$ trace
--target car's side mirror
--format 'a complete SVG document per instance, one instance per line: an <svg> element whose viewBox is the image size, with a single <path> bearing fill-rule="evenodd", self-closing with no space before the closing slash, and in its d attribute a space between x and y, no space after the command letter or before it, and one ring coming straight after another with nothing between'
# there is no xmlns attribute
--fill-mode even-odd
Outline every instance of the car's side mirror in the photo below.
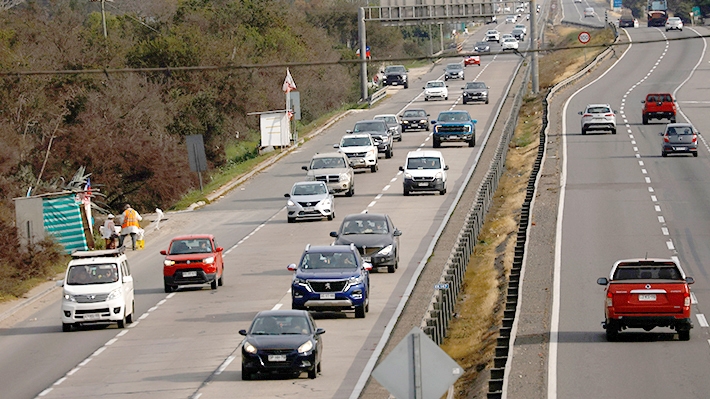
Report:
<svg viewBox="0 0 710 399"><path fill-rule="evenodd" d="M384 70L382 70L379 72L384 74Z"/></svg>
<svg viewBox="0 0 710 399"><path fill-rule="evenodd" d="M645 100L641 100L641 102L643 105L646 101Z"/></svg>
<svg viewBox="0 0 710 399"><path fill-rule="evenodd" d="M657 134L659 134L659 136L664 136L664 134L665 133L661 132Z"/></svg>
<svg viewBox="0 0 710 399"><path fill-rule="evenodd" d="M296 271L297 269L297 265L292 263L287 266L287 270L292 271Z"/></svg>
<svg viewBox="0 0 710 399"><path fill-rule="evenodd" d="M334 143L333 148L338 148L341 146L339 144L335 144Z"/></svg>
<svg viewBox="0 0 710 399"><path fill-rule="evenodd" d="M301 169L305 171L308 171L308 166L302 166L302 168Z"/></svg>
<svg viewBox="0 0 710 399"><path fill-rule="evenodd" d="M239 334L243 336L246 336L247 335L247 331L243 329L241 330L239 330Z"/></svg>
<svg viewBox="0 0 710 399"><path fill-rule="evenodd" d="M316 337L317 335L321 335L325 333L326 331L325 329L321 328L317 328L315 332Z"/></svg>
<svg viewBox="0 0 710 399"><path fill-rule="evenodd" d="M217 247L216 250L218 252L223 252L224 250L224 248L222 247Z"/></svg>
<svg viewBox="0 0 710 399"><path fill-rule="evenodd" d="M422 87L422 89L426 89L426 87Z"/></svg>
<svg viewBox="0 0 710 399"><path fill-rule="evenodd" d="M329 233L330 237L336 238L338 237L338 233L337 231L333 231Z"/></svg>
<svg viewBox="0 0 710 399"><path fill-rule="evenodd" d="M373 269L373 265L371 263L367 262L363 262L363 268L367 271L369 272L370 271Z"/></svg>
<svg viewBox="0 0 710 399"><path fill-rule="evenodd" d="M349 134L353 133L353 130L346 130L346 133Z"/></svg>
<svg viewBox="0 0 710 399"><path fill-rule="evenodd" d="M686 283L690 285L690 284L694 284L694 278L692 277L686 277L686 280L685 278Z"/></svg>
<svg viewBox="0 0 710 399"><path fill-rule="evenodd" d="M160 253L162 255L167 255L167 251L165 250L161 250Z"/></svg>
<svg viewBox="0 0 710 399"><path fill-rule="evenodd" d="M393 233L393 236L397 236L397 237L402 235L402 232L400 230L396 229L395 230Z"/></svg>
<svg viewBox="0 0 710 399"><path fill-rule="evenodd" d="M449 170L449 166L447 165L445 165L444 168L444 170Z"/></svg>
<svg viewBox="0 0 710 399"><path fill-rule="evenodd" d="M583 112L581 111L577 113L580 115L583 115Z"/></svg>
<svg viewBox="0 0 710 399"><path fill-rule="evenodd" d="M286 198L290 198L290 194L289 193L285 193L287 194L284 194L285 199Z"/></svg>
<svg viewBox="0 0 710 399"><path fill-rule="evenodd" d="M477 124L477 120L475 119L473 119L472 122L473 124Z"/></svg>
<svg viewBox="0 0 710 399"><path fill-rule="evenodd" d="M602 285L606 286L609 282L607 278L603 277L602 278L598 278L597 283L598 285Z"/></svg>
<svg viewBox="0 0 710 399"><path fill-rule="evenodd" d="M437 121L436 120L432 120L430 121L432 125L437 123Z"/></svg>
<svg viewBox="0 0 710 399"><path fill-rule="evenodd" d="M404 167L403 166L399 166L399 170L403 172L404 171Z"/></svg>

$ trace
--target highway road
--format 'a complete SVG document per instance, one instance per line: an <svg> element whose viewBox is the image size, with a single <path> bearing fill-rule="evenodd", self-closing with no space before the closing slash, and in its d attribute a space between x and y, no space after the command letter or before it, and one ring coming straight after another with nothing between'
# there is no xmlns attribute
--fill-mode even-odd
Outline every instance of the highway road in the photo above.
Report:
<svg viewBox="0 0 710 399"><path fill-rule="evenodd" d="M587 0L583 0L580 2L574 2L574 0L561 0L559 3L560 5L563 22L586 25L599 28L603 28L605 24L605 12L609 6L609 2L600 2ZM584 16L584 10L589 7L594 8L595 11L594 16Z"/></svg>
<svg viewBox="0 0 710 399"><path fill-rule="evenodd" d="M562 188L558 218L557 250L548 375L548 398L652 398L671 397L694 398L707 397L710 385L706 370L710 355L706 317L710 305L710 270L706 265L710 255L710 165L707 127L709 123L707 94L710 77L706 39L666 42L665 38L692 37L708 33L707 29L686 28L683 32L666 32L654 27L627 30L633 41L660 40L660 43L632 44L608 72L573 94L564 111ZM621 333L621 342L607 343L600 323L603 319L604 288L595 284L597 277L607 276L614 260L644 256L655 257L677 257L687 274L694 277L693 320L695 325L689 342L679 342L672 329L657 328L650 332L631 330ZM681 111L677 121L690 121L704 133L698 159L685 155L661 158L659 133L667 122L653 121L648 126L641 123L641 101L648 92L670 92L675 94ZM587 103L608 103L617 111L618 134L580 134L580 112Z"/></svg>
<svg viewBox="0 0 710 399"><path fill-rule="evenodd" d="M49 304L13 326L0 330L0 385L6 398L127 398L228 398L238 397L261 398L286 397L339 398L351 396L404 291L476 157L491 122L492 115L521 58L513 53L483 57L482 66L467 67L466 80L484 80L491 88L491 104L460 105L460 95L465 82L449 80L450 100L424 102L420 88L428 80L443 78L442 64L412 80L409 89L392 88L390 97L372 109L349 114L328 129L213 204L192 212L171 213L156 234L148 236L144 251L128 252L136 287L137 322L122 331L113 326L87 328L62 334L59 317L59 290L55 291ZM298 261L305 244L330 244L329 232L337 229L344 215L365 211L389 214L402 232L400 266L396 274L372 273L370 310L365 319L355 320L352 314L317 316L318 325L327 331L324 336L323 373L316 379L267 378L241 382L239 329L246 328L259 310L290 307L290 274L285 267ZM381 159L378 173L357 172L355 197L335 199L336 220L286 224L284 192L306 175L301 169L316 152L334 151L332 146L357 121L382 113L397 113L409 107L426 108L434 119L441 110L466 109L478 120L476 148L447 144L441 149L450 167L448 194L402 196L400 167L407 151L431 147L430 132L406 132L402 142L395 143L393 159ZM165 249L171 237L185 233L213 233L225 251L224 286L214 291L207 288L185 289L169 294L163 293L161 249ZM484 33L478 32L469 39L469 46ZM500 30L513 29L502 24Z"/></svg>

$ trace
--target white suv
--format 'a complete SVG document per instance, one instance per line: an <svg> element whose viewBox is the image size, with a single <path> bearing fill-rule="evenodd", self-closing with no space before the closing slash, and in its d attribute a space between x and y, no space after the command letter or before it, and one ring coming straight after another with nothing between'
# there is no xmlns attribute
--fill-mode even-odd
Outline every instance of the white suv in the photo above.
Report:
<svg viewBox="0 0 710 399"><path fill-rule="evenodd" d="M494 41L499 42L500 40L500 35L499 31L495 30L488 30L486 33L486 40L489 41Z"/></svg>
<svg viewBox="0 0 710 399"><path fill-rule="evenodd" d="M75 251L65 273L65 279L58 281L57 285L63 287L63 297L61 307L61 316L63 331L68 332L75 326L82 324L115 322L121 329L134 320L134 285L127 259L124 253L125 247L116 249L93 251Z"/></svg>
<svg viewBox="0 0 710 399"><path fill-rule="evenodd" d="M437 98L441 99L448 100L448 90L446 84L442 81L437 80L433 81L428 81L425 87L423 87L424 91L424 97L425 101L429 101L429 99L433 98Z"/></svg>
<svg viewBox="0 0 710 399"><path fill-rule="evenodd" d="M588 131L595 130L609 130L612 134L616 134L616 115L609 104L588 104L586 107L584 112L578 112L582 115L581 122L581 132L584 136Z"/></svg>
<svg viewBox="0 0 710 399"><path fill-rule="evenodd" d="M340 144L335 144L334 147L339 149L339 151L345 154L349 159L353 169L362 168L369 168L373 174L378 171L378 149L370 134L366 133L351 133L342 137Z"/></svg>
<svg viewBox="0 0 710 399"><path fill-rule="evenodd" d="M443 196L447 190L447 175L446 171L450 168L446 165L441 151L431 150L424 151L410 151L407 155L404 166L400 166L399 170L403 172L403 194L407 196L414 191L437 191Z"/></svg>

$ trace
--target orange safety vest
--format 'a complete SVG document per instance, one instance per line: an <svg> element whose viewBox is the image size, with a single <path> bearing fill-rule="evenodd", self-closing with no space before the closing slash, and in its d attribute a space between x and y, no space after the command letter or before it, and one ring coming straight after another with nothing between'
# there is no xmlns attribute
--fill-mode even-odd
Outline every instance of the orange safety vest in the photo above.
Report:
<svg viewBox="0 0 710 399"><path fill-rule="evenodd" d="M126 228L131 226L140 227L138 219L138 215L136 211L134 209L130 208L126 210L125 210L123 214L123 219L122 228Z"/></svg>

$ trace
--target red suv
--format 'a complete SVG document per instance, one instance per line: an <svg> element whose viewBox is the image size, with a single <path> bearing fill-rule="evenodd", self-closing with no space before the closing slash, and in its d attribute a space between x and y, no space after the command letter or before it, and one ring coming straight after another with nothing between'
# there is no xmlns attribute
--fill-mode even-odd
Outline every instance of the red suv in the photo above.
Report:
<svg viewBox="0 0 710 399"><path fill-rule="evenodd" d="M189 235L175 237L171 242L167 251L162 249L160 253L165 256L163 271L165 292L169 293L176 290L181 285L210 284L212 290L223 285L223 248L218 246L213 235L203 234Z"/></svg>
<svg viewBox="0 0 710 399"><path fill-rule="evenodd" d="M651 119L661 119L668 118L671 124L676 122L676 103L671 94L669 93L650 93L645 97L647 98L641 102L644 104L642 112L642 121L644 125L648 124Z"/></svg>

